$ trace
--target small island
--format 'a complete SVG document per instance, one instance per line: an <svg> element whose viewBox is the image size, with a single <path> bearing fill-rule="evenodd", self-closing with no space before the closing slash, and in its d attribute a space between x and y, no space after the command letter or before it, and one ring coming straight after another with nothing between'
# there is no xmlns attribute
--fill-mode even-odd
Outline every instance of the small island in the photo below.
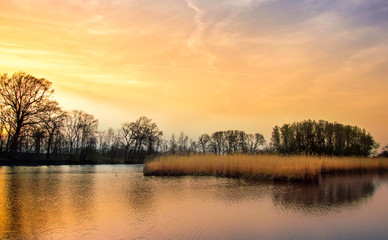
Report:
<svg viewBox="0 0 388 240"><path fill-rule="evenodd" d="M273 127L272 136L269 146L263 148L265 141L261 134L246 134L242 131L219 131L209 135L205 133L199 137L200 154L183 151L180 146L176 151L172 149L171 154L159 157L146 163L144 169L144 176L183 176L187 175L200 176L210 176L253 179L289 182L296 182L317 183L326 175L375 173L379 173L388 170L388 159L383 157L387 153L386 149L377 157L372 157L378 145L367 131L356 126L345 125L335 122L307 120Z"/></svg>
<svg viewBox="0 0 388 240"><path fill-rule="evenodd" d="M275 155L227 155L223 156L211 155L195 155L191 156L166 156L158 158L145 164L144 169L144 175L149 176L184 176L188 175L199 176L210 176L240 178L294 182L317 183L324 175L343 174L358 174L374 172L377 173L383 172L388 170L388 158L339 157L296 156L288 156L284 157Z"/></svg>

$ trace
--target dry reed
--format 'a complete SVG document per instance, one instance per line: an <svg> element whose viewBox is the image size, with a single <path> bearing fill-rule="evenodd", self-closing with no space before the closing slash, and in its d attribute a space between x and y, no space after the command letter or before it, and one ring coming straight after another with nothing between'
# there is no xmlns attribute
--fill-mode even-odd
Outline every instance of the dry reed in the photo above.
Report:
<svg viewBox="0 0 388 240"><path fill-rule="evenodd" d="M298 181L317 182L322 175L330 174L371 172L384 171L388 170L388 159L380 158L335 157L294 156L285 157L274 155L228 155L224 156L210 155L193 155L189 156L163 156L145 164L144 169L144 175L165 176L203 175L210 176L264 179L287 181Z"/></svg>

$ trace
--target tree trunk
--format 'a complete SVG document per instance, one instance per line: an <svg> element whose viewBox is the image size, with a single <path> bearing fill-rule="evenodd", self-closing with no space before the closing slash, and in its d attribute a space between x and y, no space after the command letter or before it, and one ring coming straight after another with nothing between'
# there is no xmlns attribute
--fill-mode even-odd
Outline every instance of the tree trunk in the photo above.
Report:
<svg viewBox="0 0 388 240"><path fill-rule="evenodd" d="M49 131L49 136L47 149L46 158L48 159L50 155L51 147L52 145L53 133L50 133Z"/></svg>
<svg viewBox="0 0 388 240"><path fill-rule="evenodd" d="M15 133L12 138L12 144L11 142L10 150L11 154L12 154L16 153L18 148L19 142L19 138L21 130L21 126L19 124L16 129Z"/></svg>

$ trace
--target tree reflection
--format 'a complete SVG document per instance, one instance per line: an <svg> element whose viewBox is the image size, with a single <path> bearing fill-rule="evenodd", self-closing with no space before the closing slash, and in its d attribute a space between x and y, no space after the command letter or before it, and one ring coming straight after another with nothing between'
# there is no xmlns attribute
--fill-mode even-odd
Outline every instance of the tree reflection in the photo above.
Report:
<svg viewBox="0 0 388 240"><path fill-rule="evenodd" d="M23 236L23 229L21 226L21 201L19 198L18 190L21 184L20 183L19 176L16 174L6 174L11 169L7 169L2 176L2 192L3 200L0 204L2 205L1 219L0 220L2 229L0 229L0 235L1 239L7 239L11 237L15 237L20 238Z"/></svg>
<svg viewBox="0 0 388 240"><path fill-rule="evenodd" d="M39 167L29 168L17 167L8 169L0 175L2 201L0 204L0 239L6 239L10 238L15 239L41 239L47 236L43 234L54 231L69 218L75 218L75 222L79 222L85 219L90 222L93 216L91 209L93 205L93 189L94 183L92 175L86 174L64 175L62 171L58 171L57 167L52 168L48 167Z"/></svg>
<svg viewBox="0 0 388 240"><path fill-rule="evenodd" d="M58 193L60 188L60 181L56 175L48 174L48 168L42 167L37 167L27 174L19 174L19 171L23 171L23 168L12 168L2 176L5 176L4 183L5 192L3 206L5 210L6 227L1 231L12 236L17 236L23 239L28 237L31 234L39 238L38 233L46 229L52 228L52 224L56 222L60 219L61 211L60 205L61 200Z"/></svg>
<svg viewBox="0 0 388 240"><path fill-rule="evenodd" d="M316 215L324 215L333 212L339 212L346 209L350 209L358 206L367 201L375 193L376 187L374 181L373 181L376 175L349 175L347 176L333 176L325 178L317 185L281 185L273 189L272 194L272 198L275 205L278 209L289 211L294 211Z"/></svg>

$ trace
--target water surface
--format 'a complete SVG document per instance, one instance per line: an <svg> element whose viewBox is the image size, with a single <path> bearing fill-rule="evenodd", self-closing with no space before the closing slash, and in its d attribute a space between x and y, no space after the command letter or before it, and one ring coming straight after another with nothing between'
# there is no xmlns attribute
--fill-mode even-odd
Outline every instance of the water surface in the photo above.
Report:
<svg viewBox="0 0 388 240"><path fill-rule="evenodd" d="M207 177L143 177L142 172L142 165L102 165L96 166L5 167L0 167L0 239L303 239L388 239L388 181L386 176L373 175L332 177L325 179L318 185L288 184L275 184L223 178Z"/></svg>

